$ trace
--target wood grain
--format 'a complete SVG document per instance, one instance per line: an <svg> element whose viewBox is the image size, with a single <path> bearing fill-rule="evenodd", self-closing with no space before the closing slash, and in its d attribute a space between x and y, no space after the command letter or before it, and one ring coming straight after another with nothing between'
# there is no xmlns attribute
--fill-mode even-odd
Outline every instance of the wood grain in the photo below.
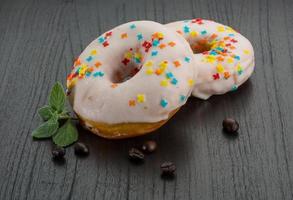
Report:
<svg viewBox="0 0 293 200"><path fill-rule="evenodd" d="M109 0L105 1L51 0L0 0L0 7L0 195L0 199L135 199L279 199L293 199L293 48L293 5L291 0L191 0ZM90 146L91 154L87 159L75 158L72 147L67 150L66 163L58 164L51 161L51 143L47 141L33 141L30 135L32 130L41 122L35 111L46 103L48 92L55 81L64 81L74 59L90 41L105 31L127 21L147 19L163 23L196 17L200 17L214 20L231 26L243 33L254 45L256 60L256 70L251 79L236 92L214 97L205 102L191 97L188 102L167 125L150 135L138 138L119 141L111 141L100 138L80 128L81 140ZM156 154L148 156L144 164L140 166L132 165L127 159L127 149L149 138L157 140L160 146ZM239 121L241 128L239 137L233 138L224 135L221 130L221 120L227 116L232 116ZM177 164L177 175L175 180L167 181L160 178L159 165L166 160L171 160Z"/></svg>

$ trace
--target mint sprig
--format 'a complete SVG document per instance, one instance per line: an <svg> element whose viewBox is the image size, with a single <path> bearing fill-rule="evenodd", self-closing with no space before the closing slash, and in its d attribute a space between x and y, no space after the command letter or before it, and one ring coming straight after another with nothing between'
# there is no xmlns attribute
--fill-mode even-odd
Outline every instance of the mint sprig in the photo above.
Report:
<svg viewBox="0 0 293 200"><path fill-rule="evenodd" d="M69 113L65 108L65 104L66 96L63 87L61 83L57 82L51 90L49 97L49 105L42 107L38 110L38 113L45 123L42 124L32 132L33 138L40 139L49 138L53 138L53 142L57 145L63 147L68 146L78 140L78 132L72 120L73 118L69 114ZM66 121L62 126L62 121L66 120Z"/></svg>

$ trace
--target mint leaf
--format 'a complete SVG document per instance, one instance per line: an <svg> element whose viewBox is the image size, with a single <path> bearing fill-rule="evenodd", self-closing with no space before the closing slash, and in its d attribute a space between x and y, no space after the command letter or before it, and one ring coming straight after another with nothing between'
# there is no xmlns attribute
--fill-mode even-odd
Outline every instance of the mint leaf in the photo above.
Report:
<svg viewBox="0 0 293 200"><path fill-rule="evenodd" d="M44 121L46 121L50 119L53 115L54 112L52 108L48 106L45 106L41 108L38 110L38 113Z"/></svg>
<svg viewBox="0 0 293 200"><path fill-rule="evenodd" d="M49 120L41 125L36 129L32 132L32 136L35 138L48 138L54 135L57 130L59 126L57 118L54 114L53 117Z"/></svg>
<svg viewBox="0 0 293 200"><path fill-rule="evenodd" d="M72 123L71 120L67 120L65 124L60 128L59 128L57 132L53 137L53 142L57 145L63 147L67 146L77 141L78 137L78 132L76 128Z"/></svg>
<svg viewBox="0 0 293 200"><path fill-rule="evenodd" d="M56 82L52 89L51 90L49 100L49 105L54 109L58 111L59 113L63 111L65 105L65 101L66 97L63 87L60 82Z"/></svg>

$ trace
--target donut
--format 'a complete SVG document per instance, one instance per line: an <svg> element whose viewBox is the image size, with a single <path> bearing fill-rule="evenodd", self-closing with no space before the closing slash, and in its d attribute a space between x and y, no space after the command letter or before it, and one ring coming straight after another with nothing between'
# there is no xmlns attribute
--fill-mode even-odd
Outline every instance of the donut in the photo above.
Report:
<svg viewBox="0 0 293 200"><path fill-rule="evenodd" d="M213 21L196 18L198 19L187 20L170 23L165 26L180 34L188 41L194 53L194 61L195 68L199 68L197 81L192 92L193 96L203 99L208 99L210 96L218 94L223 94L230 91L234 91L250 77L254 69L254 53L253 48L249 40L231 28L222 24Z"/></svg>
<svg viewBox="0 0 293 200"><path fill-rule="evenodd" d="M89 44L81 54L75 61L71 72L67 78L68 99L74 111L80 120L81 124L92 132L105 138L115 139L132 137L144 134L155 130L168 121L179 109L183 105L191 94L195 81L197 70L194 66L193 53L188 43L178 34L169 29L163 25L152 21L134 21L119 26L103 34Z"/></svg>

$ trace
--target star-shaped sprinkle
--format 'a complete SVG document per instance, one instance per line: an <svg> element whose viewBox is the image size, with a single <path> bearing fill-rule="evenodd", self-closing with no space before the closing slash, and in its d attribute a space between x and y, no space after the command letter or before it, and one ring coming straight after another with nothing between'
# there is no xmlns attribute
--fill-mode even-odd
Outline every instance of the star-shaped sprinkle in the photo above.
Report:
<svg viewBox="0 0 293 200"><path fill-rule="evenodd" d="M136 105L136 104L135 100L129 100L128 104L130 105L128 106L132 106L132 107Z"/></svg>
<svg viewBox="0 0 293 200"><path fill-rule="evenodd" d="M216 80L220 78L220 77L219 73L215 73L217 74L213 74L213 79Z"/></svg>

